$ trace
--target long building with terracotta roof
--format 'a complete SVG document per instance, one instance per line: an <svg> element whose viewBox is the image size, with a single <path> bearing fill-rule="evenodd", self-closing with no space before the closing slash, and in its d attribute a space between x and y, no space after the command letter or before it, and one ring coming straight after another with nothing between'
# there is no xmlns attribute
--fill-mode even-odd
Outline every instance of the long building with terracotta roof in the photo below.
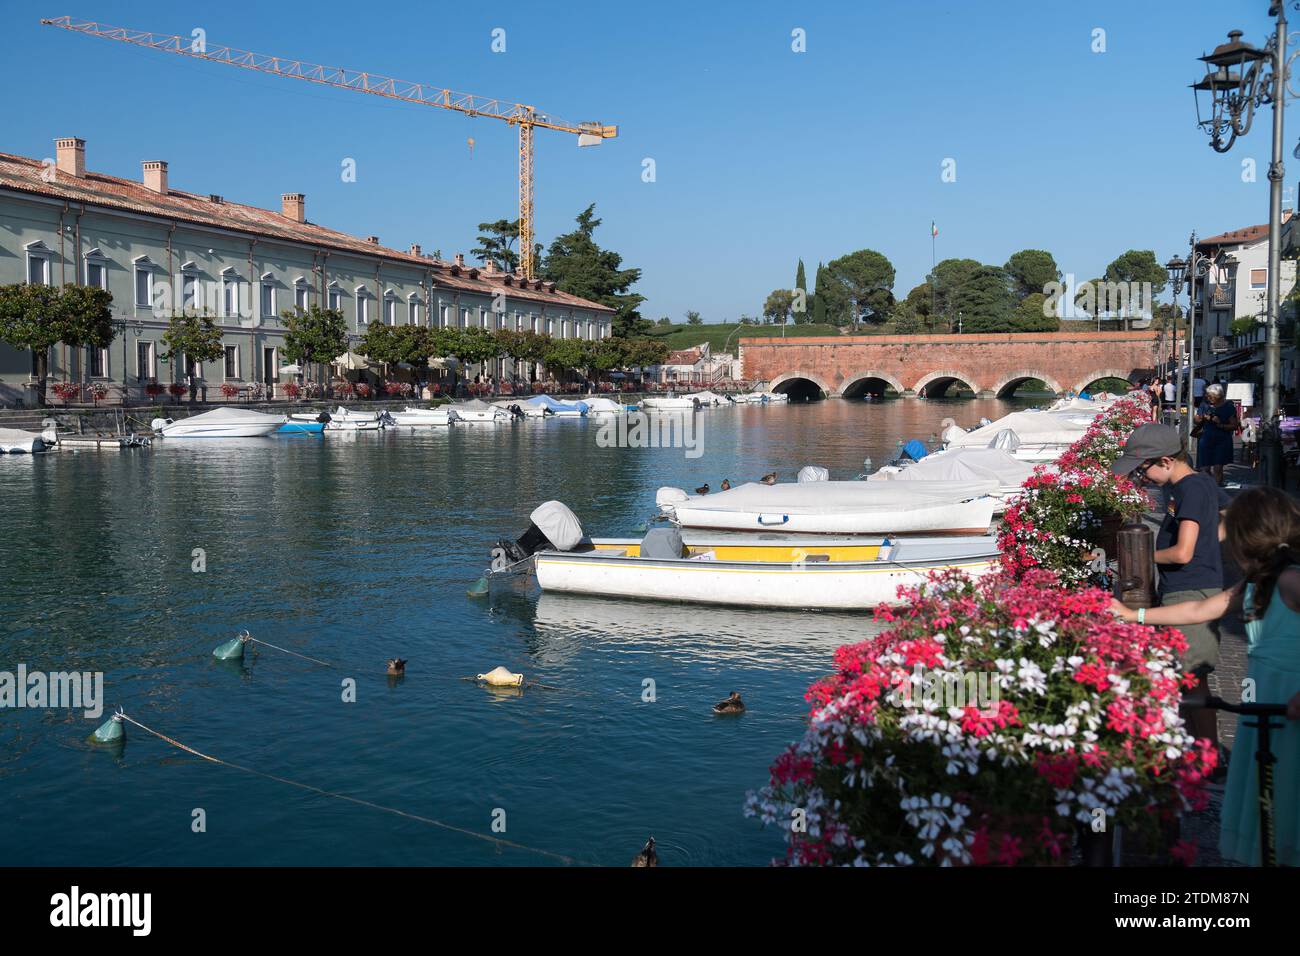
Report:
<svg viewBox="0 0 1300 956"><path fill-rule="evenodd" d="M103 382L134 399L151 383L184 382L191 373L206 391L226 383L275 387L282 379L284 328L282 311L313 305L342 309L352 336L360 337L371 322L533 331L563 338L601 339L611 335L612 309L558 290L554 284L495 269L468 266L459 254L451 262L425 254L417 244L404 251L383 246L378 237L356 237L309 221L303 193L284 193L278 211L172 188L164 161L144 161L140 182L86 170L86 142L77 138L56 139L56 160L42 160L0 152L0 283L90 284L111 292L118 337L104 350L54 346L50 358L50 381ZM225 358L216 362L164 361L162 339L174 311L207 310L223 330ZM0 343L0 404L34 404L34 355ZM498 377L516 373L507 359L481 371Z"/></svg>

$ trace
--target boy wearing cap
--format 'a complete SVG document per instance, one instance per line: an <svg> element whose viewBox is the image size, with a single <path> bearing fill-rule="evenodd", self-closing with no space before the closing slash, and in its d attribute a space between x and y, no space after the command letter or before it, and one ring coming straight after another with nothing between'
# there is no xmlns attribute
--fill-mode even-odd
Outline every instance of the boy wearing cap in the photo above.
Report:
<svg viewBox="0 0 1300 956"><path fill-rule="evenodd" d="M1158 592L1162 606L1201 600L1222 592L1223 574L1219 538L1219 490L1212 476L1196 471L1191 465L1177 428L1154 423L1140 426L1130 436L1119 459L1112 466L1116 474L1133 476L1138 481L1168 488L1169 504L1156 539L1155 562L1160 572ZM1197 675L1198 684L1192 694L1208 695L1207 675L1216 668L1219 650L1218 623L1187 625L1180 627L1189 645L1183 659L1183 671ZM1200 707L1189 721L1194 736L1207 737L1217 744L1217 723L1214 711Z"/></svg>

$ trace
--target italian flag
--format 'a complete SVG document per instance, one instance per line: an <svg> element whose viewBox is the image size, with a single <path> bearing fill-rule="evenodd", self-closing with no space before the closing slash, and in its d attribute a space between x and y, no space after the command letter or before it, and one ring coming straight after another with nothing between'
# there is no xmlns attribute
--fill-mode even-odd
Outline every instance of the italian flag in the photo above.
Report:
<svg viewBox="0 0 1300 956"><path fill-rule="evenodd" d="M932 220L931 229L931 234L932 238L937 237L938 233L937 227Z"/></svg>

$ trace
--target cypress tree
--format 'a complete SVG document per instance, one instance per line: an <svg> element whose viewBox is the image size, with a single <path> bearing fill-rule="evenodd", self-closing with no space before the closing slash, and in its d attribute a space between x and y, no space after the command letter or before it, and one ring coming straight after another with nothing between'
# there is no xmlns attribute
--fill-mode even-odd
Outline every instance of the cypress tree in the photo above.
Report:
<svg viewBox="0 0 1300 956"><path fill-rule="evenodd" d="M794 317L796 322L806 322L808 319L808 312L812 306L807 290L805 268L801 257L798 261L794 290L804 290L805 299L803 312L796 312Z"/></svg>

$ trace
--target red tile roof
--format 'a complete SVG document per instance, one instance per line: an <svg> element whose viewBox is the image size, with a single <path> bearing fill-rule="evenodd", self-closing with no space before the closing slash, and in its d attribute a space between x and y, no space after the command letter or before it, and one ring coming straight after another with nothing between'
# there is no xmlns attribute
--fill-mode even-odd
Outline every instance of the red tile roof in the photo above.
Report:
<svg viewBox="0 0 1300 956"><path fill-rule="evenodd" d="M1254 225L1198 240L1197 246L1219 246L1249 244L1267 239L1269 226L1266 224ZM1287 222L1292 216L1292 210L1283 210L1283 223Z"/></svg>
<svg viewBox="0 0 1300 956"><path fill-rule="evenodd" d="M700 349L696 349L680 350L671 352L663 364L668 365L693 365L699 362L701 357Z"/></svg>
<svg viewBox="0 0 1300 956"><path fill-rule="evenodd" d="M298 223L279 212L169 188L167 195L156 193L139 182L89 171L81 178L58 172L51 183L42 179L43 163L31 158L0 152L0 187L140 214L240 232L388 260L432 270L436 286L488 295L504 290L509 296L555 305L612 313L614 309L544 286L539 279L527 284L521 276L487 273L470 266L457 267L454 263L392 249L310 222Z"/></svg>

